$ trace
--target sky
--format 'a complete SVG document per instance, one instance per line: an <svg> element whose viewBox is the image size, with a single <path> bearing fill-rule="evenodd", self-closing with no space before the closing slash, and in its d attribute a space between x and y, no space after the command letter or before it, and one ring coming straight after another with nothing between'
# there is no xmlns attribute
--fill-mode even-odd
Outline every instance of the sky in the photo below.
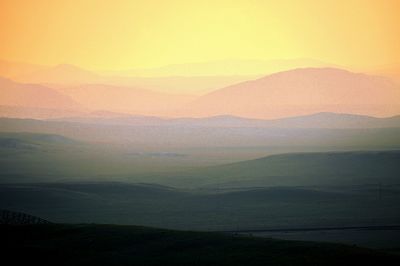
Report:
<svg viewBox="0 0 400 266"><path fill-rule="evenodd" d="M262 0L198 1L184 0L154 1L116 0L110 1L96 0L37 0L33 1L13 0L0 0L0 59L47 65L67 63L94 70L117 70L160 67L164 65L232 59L256 59L260 60L281 59L308 58L350 67L377 67L400 63L400 0L325 0L272 1Z"/></svg>

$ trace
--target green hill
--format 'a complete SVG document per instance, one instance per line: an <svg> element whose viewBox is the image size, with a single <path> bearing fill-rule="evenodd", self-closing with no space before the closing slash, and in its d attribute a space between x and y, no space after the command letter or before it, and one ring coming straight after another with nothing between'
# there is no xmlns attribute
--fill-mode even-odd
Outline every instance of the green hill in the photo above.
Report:
<svg viewBox="0 0 400 266"><path fill-rule="evenodd" d="M296 153L273 155L258 159L194 170L189 172L182 173L180 177L176 179L176 184L183 186L205 186L234 187L269 186L310 186L333 185L337 186L348 185L357 185L382 183L387 184L399 184L400 162L400 151L353 151L351 152Z"/></svg>
<svg viewBox="0 0 400 266"><path fill-rule="evenodd" d="M222 191L183 190L146 184L99 182L97 183L74 183L0 184L0 208L29 213L53 222L66 223L132 224L182 230L237 230L279 228L352 226L389 225L398 224L400 219L399 205L400 201L400 186L382 185L379 189L376 185L341 187L276 187L239 189ZM400 247L399 240L394 245Z"/></svg>

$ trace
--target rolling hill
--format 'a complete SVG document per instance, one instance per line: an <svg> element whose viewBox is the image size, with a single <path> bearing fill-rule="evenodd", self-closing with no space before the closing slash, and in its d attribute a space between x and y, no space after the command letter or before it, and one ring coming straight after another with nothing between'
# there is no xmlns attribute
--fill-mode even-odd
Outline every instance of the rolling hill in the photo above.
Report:
<svg viewBox="0 0 400 266"><path fill-rule="evenodd" d="M176 184L191 186L232 187L273 186L329 186L375 184L379 183L388 184L398 184L400 180L399 178L400 168L400 151L361 151L359 152L335 152L313 153L298 153L273 155L253 160L246 161L194 170L190 172L181 173L183 177L176 179Z"/></svg>
<svg viewBox="0 0 400 266"><path fill-rule="evenodd" d="M269 153L268 148L285 147L287 152L294 151L300 151L299 148L313 148L317 150L331 150L378 149L399 148L400 142L399 136L400 128L323 128L278 128L230 127L200 126L190 126L184 123L180 125L174 124L169 126L161 125L130 125L114 123L92 123L81 121L46 121L27 119L0 118L0 132L27 132L57 134L76 139L93 142L112 143L122 143L126 145L133 145L137 148L146 147L161 150L169 150L179 148L234 148L257 147L264 148L264 154ZM156 118L153 123L158 123Z"/></svg>
<svg viewBox="0 0 400 266"><path fill-rule="evenodd" d="M16 106L0 105L0 116L9 118L32 119L51 119L80 116L86 116L90 114L87 110L81 109L64 109L50 108L34 107Z"/></svg>
<svg viewBox="0 0 400 266"><path fill-rule="evenodd" d="M133 87L118 86L99 84L92 84L68 86L64 85L46 85L16 82L8 79L0 78L0 115L7 117L32 118L37 118L41 119L74 116L87 116L94 112L100 113L99 110L110 112L114 111L135 114L151 114L162 115L170 111L183 106L195 98L191 96L174 94L170 94ZM67 79L75 80L79 85L79 75L74 72L81 72L72 66L58 66L63 70L51 70L54 71L63 71L66 69L73 72ZM55 79L57 75L49 75ZM76 75L77 79L73 79Z"/></svg>
<svg viewBox="0 0 400 266"><path fill-rule="evenodd" d="M291 117L267 121L265 124L270 127L283 128L373 128L400 127L400 115L389 117L382 118L360 115L349 114L341 113L336 113L323 112L314 114L302 116Z"/></svg>
<svg viewBox="0 0 400 266"><path fill-rule="evenodd" d="M369 185L349 186L270 187L266 188L259 187L228 189L214 187L209 189L180 189L154 184L103 181L99 182L67 181L56 181L39 182L0 184L0 209L5 209L28 213L56 223L85 223L130 224L185 230L227 231L234 230L249 230L328 227L359 226L397 225L399 220L400 187L396 185L383 185L379 188L376 184ZM393 245L400 248L400 240Z"/></svg>
<svg viewBox="0 0 400 266"><path fill-rule="evenodd" d="M29 83L45 84L63 94L70 96L74 101L91 110L101 110L128 113L138 115L149 115L179 117L235 116L262 119L271 119L325 112L347 113L381 117L397 115L400 111L400 86L387 78L351 72L335 68L306 68L294 69L276 73L254 80L245 81L219 89L216 87L231 84L236 81L242 81L243 77L234 76L228 77L217 76L213 77L142 77L104 76L70 65L59 65L38 70L28 74L19 76L16 80ZM178 94L182 92L185 87L190 92L203 90L217 89L207 94L197 97ZM25 107L65 109L61 103L58 108L42 103ZM0 104L12 106L15 99L5 99ZM170 90L173 94L165 93Z"/></svg>
<svg viewBox="0 0 400 266"><path fill-rule="evenodd" d="M141 75L146 73L126 71L112 71L94 72L69 64L62 64L54 66L43 66L21 63L11 62L0 60L0 76L12 79L19 82L28 83L45 84L54 88L61 88L65 86L88 84L101 84L113 86L118 86L148 88L165 93L186 94L194 94L199 95L223 87L254 78L259 77L259 75L222 75L208 74L189 76L171 72L166 75Z"/></svg>
<svg viewBox="0 0 400 266"><path fill-rule="evenodd" d="M62 64L54 66L44 66L0 60L0 76L24 83L28 83L45 84L53 88L61 88L65 86L88 84L103 84L113 86L118 86L148 88L166 93L189 94L202 94L223 87L243 81L258 77L259 75L206 75L206 73L202 75L190 76L172 72L166 75L153 75L149 76L134 72L126 71L114 71L94 72L69 64Z"/></svg>
<svg viewBox="0 0 400 266"><path fill-rule="evenodd" d="M196 100L185 111L195 116L232 115L255 118L276 118L321 112L331 112L348 113L378 116L384 116L397 115L400 111L400 87L386 78L356 73L334 68L305 68L303 69L295 69L272 74L259 79L244 82L214 91Z"/></svg>
<svg viewBox="0 0 400 266"><path fill-rule="evenodd" d="M24 84L15 82L4 78L0 78L0 105L11 106L23 107L28 108L45 108L63 110L70 110L83 109L80 105L71 99L71 98L45 86L33 84Z"/></svg>
<svg viewBox="0 0 400 266"><path fill-rule="evenodd" d="M91 110L101 110L132 113L135 114L161 114L166 111L174 109L184 105L193 100L193 96L170 94L134 87L115 86L99 84L88 84L69 87L64 87L57 90L67 95L77 102Z"/></svg>
<svg viewBox="0 0 400 266"><path fill-rule="evenodd" d="M323 128L400 128L400 116L381 118L359 115L332 113L317 113L310 115L284 118L272 120L254 119L225 115L200 118L163 118L152 116L139 116L116 114L112 116L104 117L94 114L81 117L66 117L53 120L56 121L62 121L86 123L140 126L140 125L157 126L173 126L196 127L222 127L229 128L229 127L238 128Z"/></svg>
<svg viewBox="0 0 400 266"><path fill-rule="evenodd" d="M288 241L227 235L215 233L189 232L175 231L135 226L97 225L59 225L13 226L1 226L0 230L3 240L1 245L4 260L12 261L19 265L34 263L42 265L163 265L298 265L341 265L344 261L349 264L370 266L375 265L397 265L400 257L382 252L335 244L294 241Z"/></svg>

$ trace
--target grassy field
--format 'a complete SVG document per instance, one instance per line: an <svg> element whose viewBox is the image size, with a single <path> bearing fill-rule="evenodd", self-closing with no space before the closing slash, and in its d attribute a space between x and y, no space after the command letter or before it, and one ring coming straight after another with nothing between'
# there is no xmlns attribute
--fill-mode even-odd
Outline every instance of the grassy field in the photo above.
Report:
<svg viewBox="0 0 400 266"><path fill-rule="evenodd" d="M134 226L98 225L73 225L51 224L52 225L0 226L2 258L3 262L10 260L15 266L24 263L43 265L366 265L398 265L400 257L396 255L350 246L312 242L288 241L261 238L243 237L213 233L175 231Z"/></svg>

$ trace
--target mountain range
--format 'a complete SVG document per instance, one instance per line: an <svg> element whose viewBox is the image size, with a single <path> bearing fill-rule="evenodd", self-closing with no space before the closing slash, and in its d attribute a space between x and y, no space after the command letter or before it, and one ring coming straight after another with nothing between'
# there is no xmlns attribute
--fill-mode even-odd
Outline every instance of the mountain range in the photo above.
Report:
<svg viewBox="0 0 400 266"><path fill-rule="evenodd" d="M52 89L42 85L36 84L28 84L18 83L4 78L0 78L0 105L20 107L27 108L46 108L64 110L73 110L81 109L83 107L69 97Z"/></svg>
<svg viewBox="0 0 400 266"><path fill-rule="evenodd" d="M313 114L322 112L345 113L381 117L394 116L400 114L400 85L389 78L361 73L352 72L342 69L329 67L309 68L297 68L271 74L261 77L234 74L233 76L198 76L168 77L164 76L152 77L110 76L85 70L75 66L66 64L53 67L47 67L6 63L2 61L0 65L0 74L13 79L0 79L1 106L0 114L7 117L48 118L82 116L99 111L124 113L130 115L148 115L162 117L196 117L235 116L256 119L272 119ZM211 92L199 96L191 94L196 91L208 92L211 88ZM256 62L249 61L246 65L256 67ZM194 64L193 68L196 69L202 65ZM237 66L234 61L231 66ZM291 62L295 65L301 63ZM181 93L186 90L188 94ZM176 69L182 69L181 65Z"/></svg>
<svg viewBox="0 0 400 266"><path fill-rule="evenodd" d="M96 112L91 115L83 116L68 117L52 119L54 121L73 122L94 124L111 125L149 126L170 126L193 127L236 127L241 128L245 127L250 128L325 128L329 129L340 128L396 128L400 127L400 116L396 116L385 118L381 118L359 115L332 113L325 112L309 115L270 120L256 119L252 119L233 116L217 116L202 118L163 118L152 116L140 116L124 115L116 113L107 117L103 116L107 114L96 115Z"/></svg>
<svg viewBox="0 0 400 266"><path fill-rule="evenodd" d="M243 81L262 76L259 74L246 74L229 74L218 75L205 73L201 75L194 75L190 76L172 72L168 75L155 76L139 75L133 75L133 73L121 71L108 71L94 72L69 64L61 64L54 66L42 66L30 64L16 63L0 60L0 76L19 82L45 84L55 88L69 86L75 86L85 84L100 84L116 86L126 86L148 88L162 92L171 92L175 94L188 93L197 95Z"/></svg>

